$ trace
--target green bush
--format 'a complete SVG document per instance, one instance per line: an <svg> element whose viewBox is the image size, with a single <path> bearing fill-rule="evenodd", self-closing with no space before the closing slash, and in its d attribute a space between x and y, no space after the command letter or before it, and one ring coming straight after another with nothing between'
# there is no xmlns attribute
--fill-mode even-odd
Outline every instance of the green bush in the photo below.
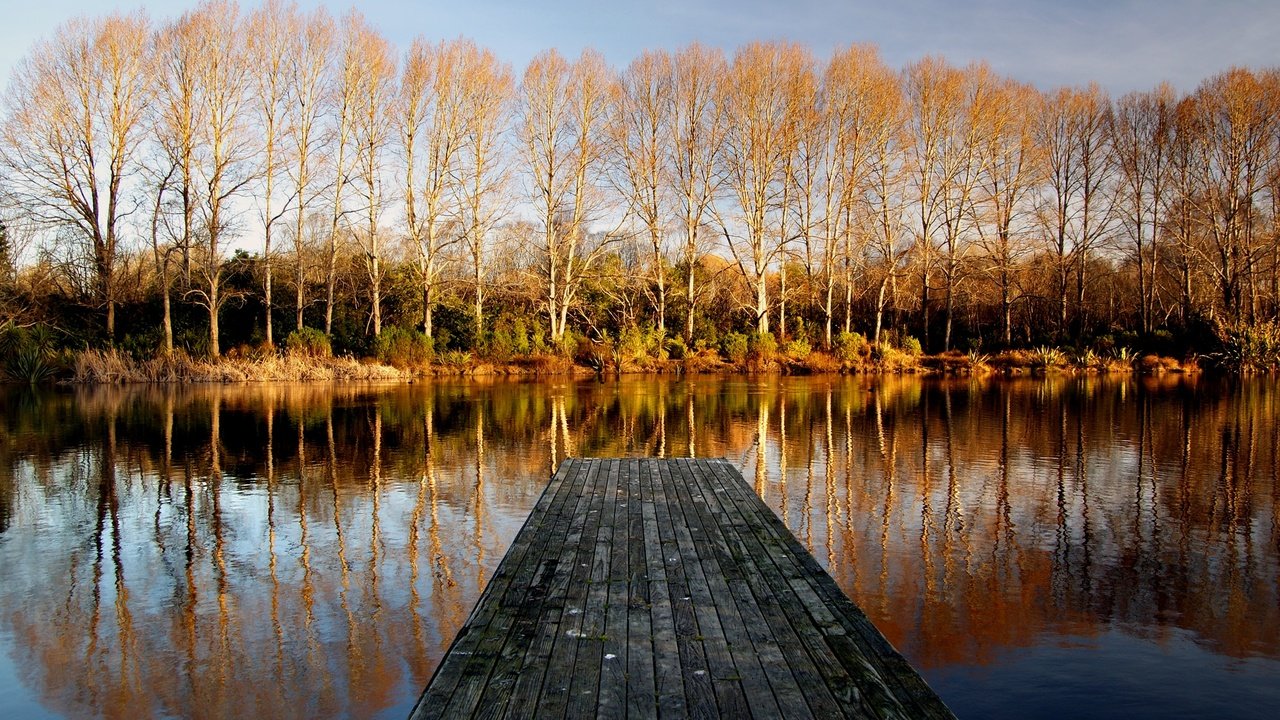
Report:
<svg viewBox="0 0 1280 720"><path fill-rule="evenodd" d="M677 336L669 338L665 341L665 351L669 359L678 360L682 360L688 355L688 349L682 337Z"/></svg>
<svg viewBox="0 0 1280 720"><path fill-rule="evenodd" d="M802 359L808 356L812 350L810 343L806 339L796 338L786 343L784 347L784 353L789 357L796 359Z"/></svg>
<svg viewBox="0 0 1280 720"><path fill-rule="evenodd" d="M332 350L329 337L319 330L314 328L304 327L291 332L285 339L285 347L288 354L309 357L327 358L332 356Z"/></svg>
<svg viewBox="0 0 1280 720"><path fill-rule="evenodd" d="M638 359L647 357L651 355L648 334L642 329L633 325L623 329L617 340L617 352L626 359Z"/></svg>
<svg viewBox="0 0 1280 720"><path fill-rule="evenodd" d="M514 318L502 317L495 325L487 343L486 354L497 361L505 361L517 356L526 356L530 354L532 346L526 324L523 318Z"/></svg>
<svg viewBox="0 0 1280 720"><path fill-rule="evenodd" d="M1042 346L1032 351L1032 362L1034 367L1048 368L1065 366L1067 360L1067 356L1062 350L1048 346Z"/></svg>
<svg viewBox="0 0 1280 720"><path fill-rule="evenodd" d="M583 341L586 339L574 333L571 329L566 329L559 340L556 344L556 349L557 353L565 357L572 358L576 358L581 348L591 344Z"/></svg>
<svg viewBox="0 0 1280 720"><path fill-rule="evenodd" d="M772 360L776 354L778 349L778 345L774 335L770 332L752 333L748 336L748 355L754 360L764 362L768 362Z"/></svg>
<svg viewBox="0 0 1280 720"><path fill-rule="evenodd" d="M5 375L13 381L37 384L53 380L58 373L59 368L52 353L42 350L35 346L26 346L17 351L9 360L5 368Z"/></svg>
<svg viewBox="0 0 1280 720"><path fill-rule="evenodd" d="M922 354L922 346L920 340L908 335L902 335L898 348L906 354L912 356L918 356Z"/></svg>
<svg viewBox="0 0 1280 720"><path fill-rule="evenodd" d="M163 339L160 329L153 329L145 332L133 334L126 334L117 344L117 349L137 360L146 360L151 358L161 351Z"/></svg>
<svg viewBox="0 0 1280 720"><path fill-rule="evenodd" d="M860 333L844 331L835 336L833 346L836 356L844 362L855 362L869 353L870 349L866 337Z"/></svg>
<svg viewBox="0 0 1280 720"><path fill-rule="evenodd" d="M745 362L748 354L748 339L745 334L737 332L731 332L726 334L721 338L720 345L721 353L731 362L739 364Z"/></svg>
<svg viewBox="0 0 1280 720"><path fill-rule="evenodd" d="M419 330L391 326L384 329L375 341L376 356L379 362L400 368L420 367L430 363L434 356L433 340Z"/></svg>
<svg viewBox="0 0 1280 720"><path fill-rule="evenodd" d="M462 367L470 363L472 356L470 352L459 350L448 350L440 355L440 362L444 365L456 367Z"/></svg>
<svg viewBox="0 0 1280 720"><path fill-rule="evenodd" d="M1280 368L1280 324L1272 322L1254 323L1217 323L1214 328L1216 349L1207 356L1212 364L1233 372L1248 372Z"/></svg>

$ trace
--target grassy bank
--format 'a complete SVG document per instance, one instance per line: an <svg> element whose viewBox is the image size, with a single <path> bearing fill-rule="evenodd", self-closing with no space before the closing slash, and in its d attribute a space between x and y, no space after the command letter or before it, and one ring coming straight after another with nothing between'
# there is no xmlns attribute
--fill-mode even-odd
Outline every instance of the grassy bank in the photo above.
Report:
<svg viewBox="0 0 1280 720"><path fill-rule="evenodd" d="M502 362L471 358L449 362L430 361L398 366L370 360L270 353L213 360L193 358L183 354L140 360L114 350L87 350L71 355L71 368L43 376L85 384L156 383L216 383L326 381L389 381L440 376L546 376L641 373L676 374L723 373L828 374L1027 375L1051 373L1154 373L1199 371L1198 365L1152 355L1102 358L1089 354L1072 358L1057 350L1045 349L1034 351L1009 351L991 356L953 352L934 355L882 352L856 358L842 358L827 352L757 354L734 361L712 352L691 354L681 358L631 358L602 362L588 358L585 362L559 356L538 356Z"/></svg>

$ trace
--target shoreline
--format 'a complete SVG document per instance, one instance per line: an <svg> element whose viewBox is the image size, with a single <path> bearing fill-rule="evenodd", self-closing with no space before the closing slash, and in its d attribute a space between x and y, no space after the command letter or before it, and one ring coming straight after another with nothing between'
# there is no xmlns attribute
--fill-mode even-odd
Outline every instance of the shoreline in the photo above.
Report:
<svg viewBox="0 0 1280 720"><path fill-rule="evenodd" d="M837 375L955 377L1139 374L1143 375L1192 374L1202 372L1198 364L1149 355L1129 360L1098 360L1089 366L1071 363L1062 358L1049 363L1018 350L991 357L976 358L956 353L915 356L892 363L842 362L820 351L805 357L779 356L736 363L703 355L678 360L645 358L598 369L560 356L535 356L504 362L475 359L462 364L439 364L401 368L367 359L268 353L257 357L226 357L215 360L193 358L184 354L138 360L117 351L89 350L75 353L70 362L71 376L58 379L62 385L184 384L246 384L276 382L412 382L437 378L578 378L632 375Z"/></svg>

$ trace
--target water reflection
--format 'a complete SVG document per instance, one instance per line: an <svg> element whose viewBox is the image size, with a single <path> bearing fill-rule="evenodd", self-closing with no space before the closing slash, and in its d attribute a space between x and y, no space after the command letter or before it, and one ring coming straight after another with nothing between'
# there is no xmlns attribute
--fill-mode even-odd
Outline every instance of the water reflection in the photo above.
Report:
<svg viewBox="0 0 1280 720"><path fill-rule="evenodd" d="M1095 657L1102 698L1111 673L1099 646L1115 632L1170 648L1189 643L1217 663L1203 672L1227 687L1235 710L1270 698L1257 682L1231 688L1233 663L1264 662L1264 674L1280 668L1280 499L1276 383L1084 378L1007 382L831 379L696 379L607 382L451 383L380 387L99 388L59 394L6 393L0 434L0 638L29 695L52 713L79 716L402 716L462 624L556 463L573 455L727 456L873 620L963 715L970 698L989 697L1018 652L1066 645L1076 657ZM986 666L985 672L951 683L958 669Z"/></svg>

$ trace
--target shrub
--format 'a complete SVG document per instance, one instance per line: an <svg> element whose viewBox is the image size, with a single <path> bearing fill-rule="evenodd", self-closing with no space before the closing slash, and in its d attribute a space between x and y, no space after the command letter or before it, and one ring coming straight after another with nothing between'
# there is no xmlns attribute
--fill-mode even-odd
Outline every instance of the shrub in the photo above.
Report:
<svg viewBox="0 0 1280 720"><path fill-rule="evenodd" d="M1212 363L1224 369L1235 372L1248 372L1271 369L1280 366L1280 323L1268 322L1250 324L1240 322L1236 323L1217 323L1214 328L1215 351L1206 356Z"/></svg>
<svg viewBox="0 0 1280 720"><path fill-rule="evenodd" d="M1075 355L1073 362L1077 367L1085 369L1096 369L1103 366L1102 358L1092 349L1087 349Z"/></svg>
<svg viewBox="0 0 1280 720"><path fill-rule="evenodd" d="M285 349L291 355L309 357L327 358L332 356L332 350L329 337L318 329L303 327L292 332L285 338Z"/></svg>
<svg viewBox="0 0 1280 720"><path fill-rule="evenodd" d="M737 332L729 332L721 338L720 347L722 353L728 360L734 363L744 363L748 354L748 339L745 334Z"/></svg>
<svg viewBox="0 0 1280 720"><path fill-rule="evenodd" d="M456 367L463 367L470 363L472 356L470 352L458 350L448 350L440 355L440 362L444 365Z"/></svg>
<svg viewBox="0 0 1280 720"><path fill-rule="evenodd" d="M5 373L9 379L19 382L26 382L34 385L52 380L56 377L59 369L54 358L51 353L43 351L36 346L27 346L22 348L10 358L5 369Z"/></svg>
<svg viewBox="0 0 1280 720"><path fill-rule="evenodd" d="M833 345L836 357L845 362L855 362L869 353L870 349L866 338L861 333L844 331L836 336Z"/></svg>
<svg viewBox="0 0 1280 720"><path fill-rule="evenodd" d="M434 356L434 348L432 339L416 329L408 329L395 326L385 327L375 342L376 355L379 362L399 368L418 367L429 364Z"/></svg>
<svg viewBox="0 0 1280 720"><path fill-rule="evenodd" d="M1047 346L1042 346L1033 351L1033 365L1036 367L1049 368L1062 366L1066 364L1066 355L1060 350L1056 348Z"/></svg>
<svg viewBox="0 0 1280 720"><path fill-rule="evenodd" d="M665 341L664 346L667 357L674 360L683 360L688 354L688 349L682 337L678 336L669 338Z"/></svg>
<svg viewBox="0 0 1280 720"><path fill-rule="evenodd" d="M783 350L788 357L795 359L802 359L810 355L812 349L808 341L800 338L796 338L786 343Z"/></svg>
<svg viewBox="0 0 1280 720"><path fill-rule="evenodd" d="M633 325L623 329L616 341L615 354L626 359L640 359L650 355L650 348L646 331Z"/></svg>
<svg viewBox="0 0 1280 720"><path fill-rule="evenodd" d="M573 358L577 358L581 346L589 346L589 343L583 342L584 338L573 332L572 330L566 329L556 344L556 352L564 357Z"/></svg>
<svg viewBox="0 0 1280 720"><path fill-rule="evenodd" d="M906 335L902 335L898 348L910 356L918 356L922 354L922 346L920 340L912 336Z"/></svg>
<svg viewBox="0 0 1280 720"><path fill-rule="evenodd" d="M532 345L524 318L511 318L503 317L496 323L487 344L486 353L495 360L504 361L516 356L528 356L532 350Z"/></svg>
<svg viewBox="0 0 1280 720"><path fill-rule="evenodd" d="M770 332L752 333L748 336L748 356L752 359L759 362L768 362L772 360L776 354L778 349L778 345L774 335Z"/></svg>

